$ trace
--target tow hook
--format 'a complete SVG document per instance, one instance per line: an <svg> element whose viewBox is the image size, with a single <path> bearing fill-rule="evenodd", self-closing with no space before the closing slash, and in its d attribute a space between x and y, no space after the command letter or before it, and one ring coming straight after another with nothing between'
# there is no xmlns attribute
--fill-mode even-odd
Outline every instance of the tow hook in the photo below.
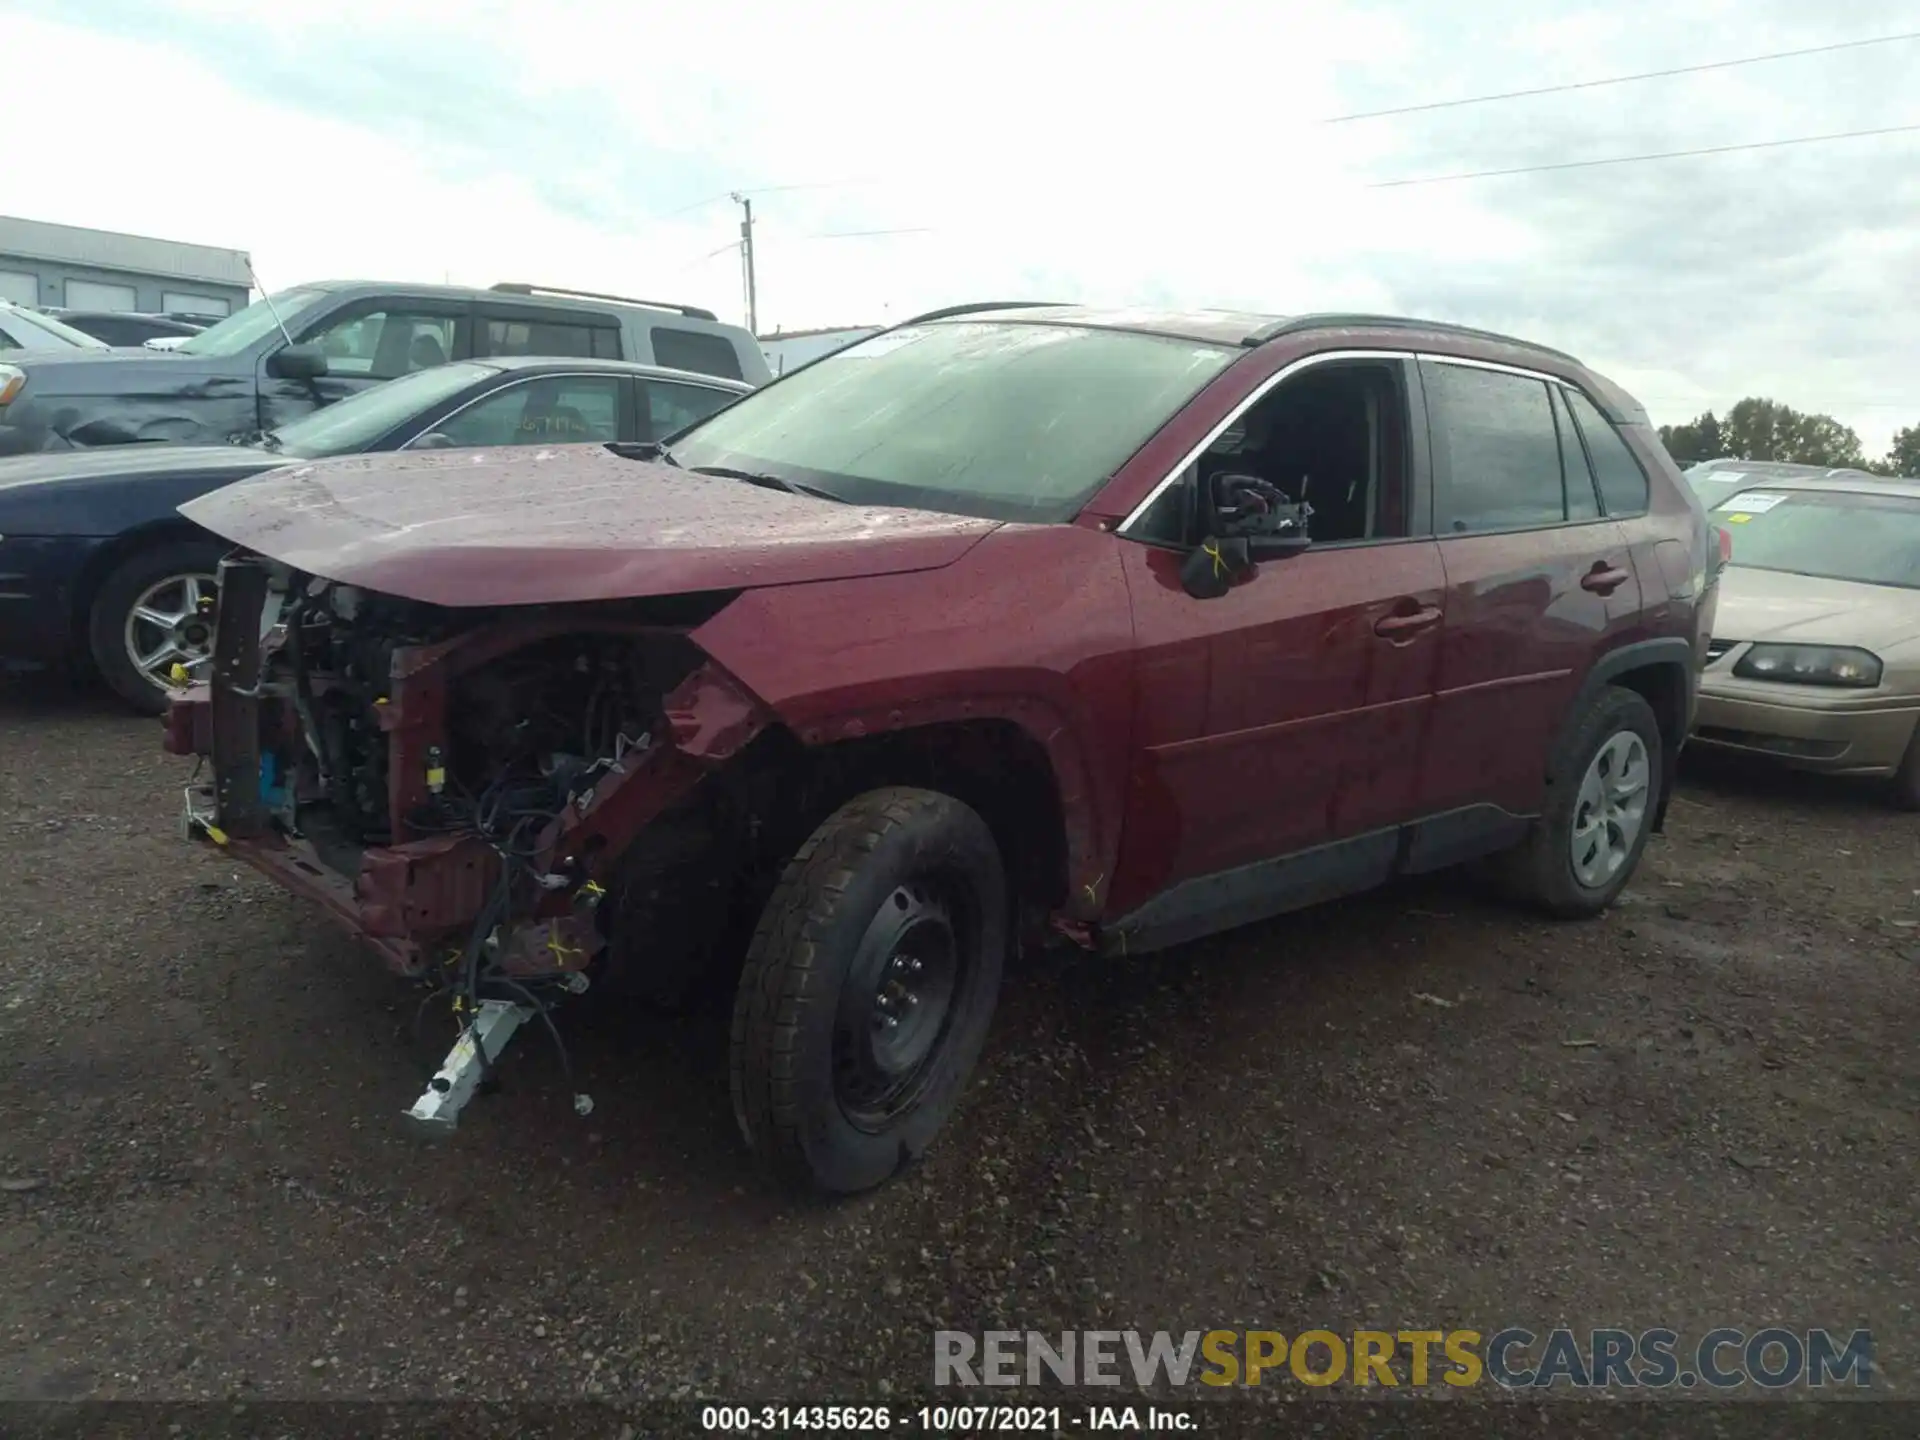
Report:
<svg viewBox="0 0 1920 1440"><path fill-rule="evenodd" d="M571 1081L571 1065L549 1014L531 1004L486 998L473 1007L472 1019L466 1024L423 1093L403 1116L409 1129L430 1139L450 1135L457 1127L460 1114L479 1091L480 1085L516 1032L530 1020L543 1017L561 1050L561 1061ZM585 1117L595 1107L591 1095L576 1090L571 1098L575 1114ZM576 995L588 988L587 976L575 972L561 981L564 989Z"/></svg>
<svg viewBox="0 0 1920 1440"><path fill-rule="evenodd" d="M448 1135L456 1128L460 1113L476 1092L487 1067L494 1063L515 1032L536 1013L532 1007L518 1003L489 999L480 1002L471 1021L465 1027L422 1095L405 1114L412 1128L433 1137Z"/></svg>

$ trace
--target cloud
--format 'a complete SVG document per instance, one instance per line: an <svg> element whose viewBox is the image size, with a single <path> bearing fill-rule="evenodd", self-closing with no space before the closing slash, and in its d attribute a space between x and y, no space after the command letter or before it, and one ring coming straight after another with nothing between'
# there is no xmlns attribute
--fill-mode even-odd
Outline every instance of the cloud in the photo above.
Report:
<svg viewBox="0 0 1920 1440"><path fill-rule="evenodd" d="M5 133L60 136L9 153L8 207L33 216L247 247L270 284L337 274L476 282L521 277L741 309L732 188L765 187L756 195L762 328L883 320L962 298L1022 296L1271 309L1389 309L1511 330L1574 350L1639 392L1660 419L1679 419L1755 391L1841 416L1876 450L1896 425L1920 421L1920 357L1901 303L1920 267L1920 136L1391 189L1367 183L1916 122L1910 82L1920 45L1891 45L1660 80L1333 125L1329 115L1578 80L1920 28L1920 1L1863 0L1827 14L1787 0L1616 0L1543 7L1530 0L1480 0L1470 10L1399 0L1289 7L1219 1L1158 7L990 0L952 9L832 0L635 7L611 0L457 4L434 0L338 0L308 8L223 0L67 0L55 19L0 18L0 45L35 59L0 90Z"/></svg>

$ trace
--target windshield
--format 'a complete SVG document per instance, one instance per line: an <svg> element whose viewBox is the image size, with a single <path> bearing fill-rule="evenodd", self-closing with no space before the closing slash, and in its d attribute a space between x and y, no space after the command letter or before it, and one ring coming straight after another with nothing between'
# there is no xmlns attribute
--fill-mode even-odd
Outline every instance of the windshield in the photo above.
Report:
<svg viewBox="0 0 1920 1440"><path fill-rule="evenodd" d="M396 427L498 371L493 367L469 362L457 362L418 371L343 399L272 432L281 452L301 459L358 453Z"/></svg>
<svg viewBox="0 0 1920 1440"><path fill-rule="evenodd" d="M109 348L104 342L50 316L18 307L7 306L0 309L0 349L58 349L70 347L103 350Z"/></svg>
<svg viewBox="0 0 1920 1440"><path fill-rule="evenodd" d="M296 317L323 295L324 291L293 288L259 300L174 347L176 353L222 358L236 355L248 349L262 338L279 330L281 321L292 329Z"/></svg>
<svg viewBox="0 0 1920 1440"><path fill-rule="evenodd" d="M673 459L690 468L719 467L766 474L855 503L923 508L1005 520L1055 522L1068 520L1157 429L1240 353L1231 347L1135 333L1017 322L935 323L886 332L850 346L734 403L673 442Z"/></svg>
<svg viewBox="0 0 1920 1440"><path fill-rule="evenodd" d="M1732 565L1906 588L1920 588L1920 497L1835 490L1795 491L1749 489L1722 504L1714 514L1733 534Z"/></svg>

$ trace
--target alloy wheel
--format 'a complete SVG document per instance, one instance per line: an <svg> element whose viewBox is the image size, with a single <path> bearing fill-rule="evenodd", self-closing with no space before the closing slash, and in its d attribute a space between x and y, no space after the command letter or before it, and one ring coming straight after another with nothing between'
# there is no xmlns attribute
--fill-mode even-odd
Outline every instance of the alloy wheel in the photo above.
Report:
<svg viewBox="0 0 1920 1440"><path fill-rule="evenodd" d="M1651 770L1646 746L1638 733L1622 729L1601 745L1587 768L1576 795L1570 841L1570 857L1575 877L1590 890L1604 887L1628 861L1645 820Z"/></svg>
<svg viewBox="0 0 1920 1440"><path fill-rule="evenodd" d="M206 662L212 654L214 623L207 604L217 598L217 579L211 574L196 573L163 577L143 591L129 609L122 629L126 653L134 668L160 689L168 687L174 664L183 664L191 671Z"/></svg>

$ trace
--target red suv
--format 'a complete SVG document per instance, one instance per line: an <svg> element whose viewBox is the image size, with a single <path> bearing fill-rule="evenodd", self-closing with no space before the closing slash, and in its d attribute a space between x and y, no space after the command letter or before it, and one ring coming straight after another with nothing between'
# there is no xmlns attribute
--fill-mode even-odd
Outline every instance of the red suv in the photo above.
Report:
<svg viewBox="0 0 1920 1440"><path fill-rule="evenodd" d="M183 513L243 548L223 566L214 670L172 708L169 748L211 756L213 785L189 793L187 825L346 922L402 974L441 991L467 1028L411 1114L424 1126L449 1126L513 1029L590 986L671 998L712 977L737 981L731 1040L732 1097L745 1140L782 1177L840 1192L876 1185L924 1149L949 1113L982 1046L1009 947L1051 933L1115 955L1153 950L1408 874L1474 861L1516 897L1559 916L1596 913L1622 889L1665 809L1711 626L1715 578L1707 520L1631 398L1559 351L1445 325L1370 316L1267 317L1002 305L935 312L799 369L660 445L408 453L291 466L190 502Z"/></svg>

